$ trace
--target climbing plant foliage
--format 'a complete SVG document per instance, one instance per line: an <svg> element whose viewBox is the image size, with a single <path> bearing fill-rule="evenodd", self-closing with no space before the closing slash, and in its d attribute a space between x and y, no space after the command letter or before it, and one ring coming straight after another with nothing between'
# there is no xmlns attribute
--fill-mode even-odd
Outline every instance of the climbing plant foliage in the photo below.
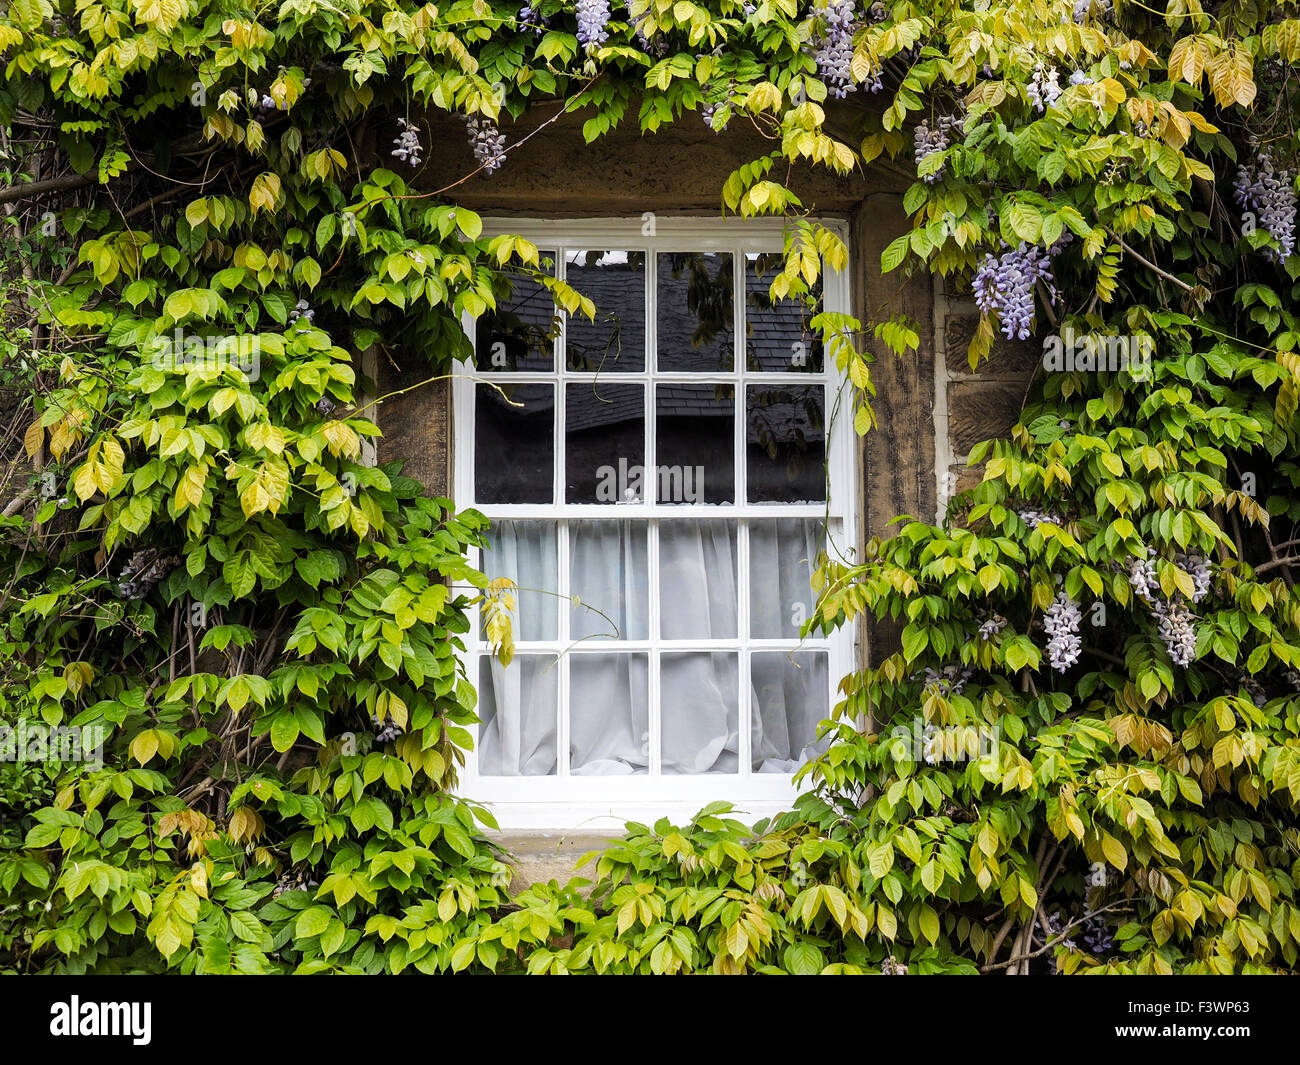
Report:
<svg viewBox="0 0 1300 1065"><path fill-rule="evenodd" d="M102 741L102 760L0 764L0 968L23 972L1079 972L1251 972L1295 970L1300 939L1300 639L1295 210L1297 12L1293 3L1071 0L888 2L630 0L629 4L284 0L11 0L0 22L5 408L3 719L12 729L75 728ZM507 661L512 590L467 565L487 522L425 495L397 461L374 464L375 360L425 358L433 381L470 352L460 318L482 313L540 261L536 247L513 236L484 237L479 217L418 177L439 112L463 116L480 181L513 164L507 116L576 114L589 142L622 125L757 129L771 150L740 164L718 192L725 213L786 219L785 262L771 293L800 299L847 253L794 190L802 170L916 172L903 200L912 226L883 252L886 283L928 270L981 310L969 360L1005 357L1007 339L1046 345L1012 436L976 447L964 490L854 556L822 559L815 626L868 624L872 659L849 678L794 811L754 827L715 803L687 825L629 826L626 840L594 856L595 880L509 890L510 868L483 832L492 818L457 789L476 701L456 655L476 601ZM865 317L815 320L857 395L854 427L872 432L870 361L920 357L915 322ZM548 279L559 312L594 315L586 295Z"/></svg>

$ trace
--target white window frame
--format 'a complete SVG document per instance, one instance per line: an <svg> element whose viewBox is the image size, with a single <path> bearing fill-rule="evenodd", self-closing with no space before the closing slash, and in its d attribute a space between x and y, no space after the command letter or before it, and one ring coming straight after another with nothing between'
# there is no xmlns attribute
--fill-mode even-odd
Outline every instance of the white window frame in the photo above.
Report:
<svg viewBox="0 0 1300 1065"><path fill-rule="evenodd" d="M647 652L705 650L736 652L738 660L739 768L738 774L569 776L563 753L569 748L567 668L560 673L557 741L560 763L555 776L481 776L478 771L478 727L458 791L492 810L503 830L620 830L623 821L686 820L710 801L727 800L749 821L786 811L799 793L790 775L752 773L749 754L751 731L750 653L765 650L826 650L828 657L828 708L838 703L838 680L856 667L856 642L851 624L815 641L749 638L738 626L738 638L724 642L658 639L657 519L825 518L834 549L851 559L857 552L858 454L852 423L852 385L837 370L829 351L824 353L822 373L745 372L742 330L745 254L782 252L784 224L780 219L657 216L653 236L644 235L642 216L600 219L484 218L484 235L517 234L556 254L556 272L564 269L564 250L611 248L642 251L646 254L646 370L639 372L574 373L563 369L564 333L559 338L551 372L489 372L477 370L472 357L453 369L453 496L459 509L476 508L493 520L560 520L557 548L561 589L568 586L569 548L564 519L650 519L650 640L610 643L608 650ZM696 506L621 503L571 504L564 502L564 384L598 377L605 383L734 383L736 399L735 489L743 499L746 451L745 386L759 384L825 384L829 502L802 506L742 503ZM555 383L555 502L548 504L476 504L474 494L474 408L478 383L505 380L517 383ZM650 364L656 341L655 272L650 252L732 252L739 275L733 332L738 346L731 372L651 372ZM823 269L823 305L825 310L851 313L850 271ZM475 609L462 660L472 684L478 688L480 658L490 652L480 639L480 620ZM748 537L737 520L737 576L741 619L748 616L749 576ZM565 654L569 612L560 609L559 640L519 643L516 653ZM651 736L658 736L659 723L657 671L651 668L648 701ZM655 410L646 410L646 469L654 469ZM848 244L848 223L840 219L818 219ZM462 322L471 341L476 337L475 319L467 314ZM481 566L478 550L470 561Z"/></svg>

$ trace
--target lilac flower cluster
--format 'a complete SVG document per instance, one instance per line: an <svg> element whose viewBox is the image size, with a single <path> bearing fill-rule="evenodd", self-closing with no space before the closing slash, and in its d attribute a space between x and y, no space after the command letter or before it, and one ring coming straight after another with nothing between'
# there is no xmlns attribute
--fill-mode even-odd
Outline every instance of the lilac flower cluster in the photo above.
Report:
<svg viewBox="0 0 1300 1065"><path fill-rule="evenodd" d="M1040 523L1047 522L1060 525L1061 517L1053 513L1032 509L1017 510L1018 516L1025 522L1031 532L1035 530Z"/></svg>
<svg viewBox="0 0 1300 1065"><path fill-rule="evenodd" d="M914 132L914 161L919 170L922 162L931 155L946 150L950 142L950 137L954 130L960 132L964 122L964 116L958 115L941 116L933 129L926 120L919 124ZM924 176L922 180L930 184L937 183L943 172L943 166L933 172Z"/></svg>
<svg viewBox="0 0 1300 1065"><path fill-rule="evenodd" d="M1259 223L1281 246L1281 251L1271 248L1264 248L1265 256L1276 263L1285 262L1295 251L1295 228L1297 209L1297 199L1294 187L1296 170L1280 167L1271 152L1261 150L1253 160L1239 167L1234 184L1234 197L1240 209L1258 213Z"/></svg>
<svg viewBox="0 0 1300 1065"><path fill-rule="evenodd" d="M892 954L881 962L881 975L908 975L908 967L905 963L899 962Z"/></svg>
<svg viewBox="0 0 1300 1065"><path fill-rule="evenodd" d="M488 175L500 168L504 161L505 139L493 121L485 117L470 116L467 120L467 129L470 145L476 160Z"/></svg>
<svg viewBox="0 0 1300 1065"><path fill-rule="evenodd" d="M1208 561L1203 555L1179 553L1177 560L1179 566L1189 573L1193 580L1194 590L1191 598L1193 603L1199 603L1209 592L1212 580L1212 570Z"/></svg>
<svg viewBox="0 0 1300 1065"><path fill-rule="evenodd" d="M299 321L305 321L307 325L313 324L314 312L305 299L300 299L288 316L287 326L295 326Z"/></svg>
<svg viewBox="0 0 1300 1065"><path fill-rule="evenodd" d="M1103 863L1094 862L1090 866L1085 878L1085 886L1088 888L1102 888L1106 886L1108 878L1107 866Z"/></svg>
<svg viewBox="0 0 1300 1065"><path fill-rule="evenodd" d="M734 83L728 85L723 98L706 102L701 109L701 115L705 124L716 133L720 133L725 126L725 122L718 126L714 125L714 114L718 107L731 103L734 97Z"/></svg>
<svg viewBox="0 0 1300 1065"><path fill-rule="evenodd" d="M394 157L413 167L419 166L422 161L423 148L420 141L418 126L404 118L399 118L398 122L401 129L399 136L393 142L395 146L390 153Z"/></svg>
<svg viewBox="0 0 1300 1065"><path fill-rule="evenodd" d="M526 4L519 9L516 17L519 27L523 29L532 29L535 35L541 37L546 27L546 21L539 11L540 5L536 3Z"/></svg>
<svg viewBox="0 0 1300 1065"><path fill-rule="evenodd" d="M831 96L841 100L857 88L853 81L851 70L853 54L852 40L856 26L855 13L855 0L830 0L824 13L825 25L824 30L817 40L814 55L819 77L826 85Z"/></svg>
<svg viewBox="0 0 1300 1065"><path fill-rule="evenodd" d="M927 666L924 671L923 682L927 690L933 688L937 694L946 697L950 695L959 695L974 673L970 667L948 664L937 670Z"/></svg>
<svg viewBox="0 0 1300 1065"><path fill-rule="evenodd" d="M1154 548L1148 547L1146 557L1130 559L1128 566L1128 580L1136 595L1149 604L1154 601L1159 588L1154 557Z"/></svg>
<svg viewBox="0 0 1300 1065"><path fill-rule="evenodd" d="M1063 673L1077 663L1082 649L1082 644L1079 632L1082 616L1078 603L1064 591L1060 591L1046 611L1044 622L1044 627L1050 638L1047 645L1048 660L1054 669Z"/></svg>
<svg viewBox="0 0 1300 1065"><path fill-rule="evenodd" d="M1081 927L1080 936L1088 953L1097 956L1105 955L1111 953L1114 948L1114 941L1110 928L1105 919L1104 915L1096 913L1088 913Z"/></svg>
<svg viewBox="0 0 1300 1065"><path fill-rule="evenodd" d="M270 896L274 900L287 891L301 890L305 891L319 887L319 881L315 879L310 869L305 868L295 872L291 870L285 873L276 884Z"/></svg>
<svg viewBox="0 0 1300 1065"><path fill-rule="evenodd" d="M1151 607L1153 615L1157 618L1159 634L1171 659L1176 665L1187 667L1195 656L1196 637L1193 616L1189 608L1181 601L1157 600Z"/></svg>
<svg viewBox="0 0 1300 1065"><path fill-rule="evenodd" d="M403 731L391 717L386 716L382 721L376 717L372 717L371 722L376 731L375 742L379 744L391 742L401 735Z"/></svg>
<svg viewBox="0 0 1300 1065"><path fill-rule="evenodd" d="M643 51L654 58L664 58L668 52L668 43L665 37L660 33L647 34L643 26L649 14L648 10L632 18L632 27ZM746 4L745 9L747 16L752 15L757 6Z"/></svg>
<svg viewBox="0 0 1300 1065"><path fill-rule="evenodd" d="M1088 19L1089 15L1095 11L1098 18L1109 16L1112 12L1112 5L1111 0L1075 0L1073 8L1073 21L1081 25Z"/></svg>
<svg viewBox="0 0 1300 1065"><path fill-rule="evenodd" d="M133 553L128 559L120 572L118 588L120 595L128 599L138 600L143 598L152 588L166 577L182 561L175 555L163 556L155 549L142 549Z"/></svg>
<svg viewBox="0 0 1300 1065"><path fill-rule="evenodd" d="M983 622L978 631L978 638L982 641L987 642L1004 629L1008 623L1006 618L999 614L994 614Z"/></svg>
<svg viewBox="0 0 1300 1065"><path fill-rule="evenodd" d="M1034 312L1034 291L1037 281L1044 280L1050 287L1055 283L1052 274L1053 251L1021 242L1018 247L996 255L989 253L983 257L973 280L975 300L982 313L997 313L1003 334L1009 339L1029 339Z"/></svg>
<svg viewBox="0 0 1300 1065"><path fill-rule="evenodd" d="M1061 94L1062 90L1058 81L1059 75L1055 67L1039 62L1035 67L1033 75L1026 88L1027 97L1037 111L1041 114L1054 104Z"/></svg>
<svg viewBox="0 0 1300 1065"><path fill-rule="evenodd" d="M1093 79L1086 72L1081 69L1076 69L1070 74L1069 83L1071 86L1075 86L1093 84Z"/></svg>
<svg viewBox="0 0 1300 1065"><path fill-rule="evenodd" d="M611 16L609 0L577 0L577 38L588 52L593 51L608 39L607 26Z"/></svg>
<svg viewBox="0 0 1300 1065"><path fill-rule="evenodd" d="M1158 632L1173 662L1181 666L1189 665L1195 654L1196 637L1193 613L1183 600L1168 600L1160 597L1161 591L1157 575L1154 548L1148 547L1146 557L1129 560L1128 579L1136 595L1146 604L1157 621ZM1198 603L1209 593L1212 581L1212 569L1207 559L1199 554L1178 553L1174 561L1192 576L1194 587L1190 602Z"/></svg>

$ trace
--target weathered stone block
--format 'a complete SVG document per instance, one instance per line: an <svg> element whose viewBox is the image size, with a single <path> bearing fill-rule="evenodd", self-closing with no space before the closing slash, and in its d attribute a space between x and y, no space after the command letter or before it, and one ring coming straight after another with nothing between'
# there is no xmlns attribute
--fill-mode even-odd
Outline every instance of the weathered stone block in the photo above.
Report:
<svg viewBox="0 0 1300 1065"><path fill-rule="evenodd" d="M1013 382L968 380L950 382L948 386L949 435L953 453L958 456L965 456L974 445L984 440L1005 437L1018 421L1028 382Z"/></svg>
<svg viewBox="0 0 1300 1065"><path fill-rule="evenodd" d="M1041 357L1041 350L1032 341L1010 341L1000 335L996 337L989 357L978 364L973 372L968 361L968 350L978 324L978 315L968 314L947 315L945 322L945 357L947 370L950 375L968 375L974 373L983 376L1027 376L1033 372Z"/></svg>

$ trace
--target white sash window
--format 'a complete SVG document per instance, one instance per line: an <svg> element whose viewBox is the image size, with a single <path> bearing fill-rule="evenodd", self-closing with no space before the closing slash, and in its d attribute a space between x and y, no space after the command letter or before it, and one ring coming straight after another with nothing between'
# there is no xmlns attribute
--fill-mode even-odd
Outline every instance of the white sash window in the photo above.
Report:
<svg viewBox="0 0 1300 1065"><path fill-rule="evenodd" d="M514 661L506 668L493 659L478 623L468 643L468 673L478 687L480 724L462 791L492 806L504 828L617 829L621 820L687 817L710 800L730 799L752 819L785 809L794 797L791 773L815 750L817 723L829 716L838 678L853 667L851 633L799 637L815 598L808 582L819 550L851 555L855 490L851 405L800 301L770 301L768 287L782 260L779 222L660 218L648 237L640 218L593 221L500 220L487 231L518 233L537 243L550 271L596 301L597 320L559 316L543 286L522 278L496 309L467 324L476 356L455 381L455 499L491 518L490 545L477 561L489 577L508 577L518 585ZM821 297L827 310L848 311L846 275L827 272Z"/></svg>

